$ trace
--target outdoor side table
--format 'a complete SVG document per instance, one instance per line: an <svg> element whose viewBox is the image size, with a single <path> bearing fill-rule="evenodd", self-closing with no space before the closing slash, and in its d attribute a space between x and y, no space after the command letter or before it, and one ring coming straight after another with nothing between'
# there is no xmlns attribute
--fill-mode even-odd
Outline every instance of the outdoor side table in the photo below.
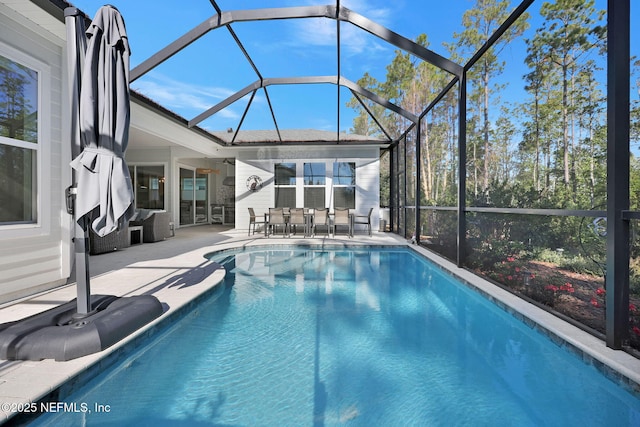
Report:
<svg viewBox="0 0 640 427"><path fill-rule="evenodd" d="M127 229L129 229L129 243L130 245L135 244L139 244L143 243L143 226L131 226Z"/></svg>

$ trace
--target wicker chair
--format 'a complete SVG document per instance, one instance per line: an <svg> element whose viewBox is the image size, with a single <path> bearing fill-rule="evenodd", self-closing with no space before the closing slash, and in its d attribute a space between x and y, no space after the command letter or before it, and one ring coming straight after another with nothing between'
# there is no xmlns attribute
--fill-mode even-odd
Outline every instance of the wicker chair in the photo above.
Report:
<svg viewBox="0 0 640 427"><path fill-rule="evenodd" d="M165 211L145 211L141 210L138 216L142 219L136 219L128 222L130 226L143 226L143 242L147 243L160 241L172 236L170 222L172 221L169 213Z"/></svg>
<svg viewBox="0 0 640 427"><path fill-rule="evenodd" d="M89 236L89 253L93 255L115 251L128 247L130 245L128 225L126 225L121 229L113 232L103 237L101 237L94 232L93 229L90 229Z"/></svg>

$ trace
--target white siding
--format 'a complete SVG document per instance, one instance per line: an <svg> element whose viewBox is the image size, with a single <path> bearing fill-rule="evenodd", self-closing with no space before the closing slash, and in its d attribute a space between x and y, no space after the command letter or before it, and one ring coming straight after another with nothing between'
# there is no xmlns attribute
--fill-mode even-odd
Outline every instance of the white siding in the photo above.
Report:
<svg viewBox="0 0 640 427"><path fill-rule="evenodd" d="M249 220L248 208L253 207L257 215L267 212L269 207L273 207L275 199L274 174L274 164L284 162L293 162L298 164L298 190L303 187L302 163L310 161L317 162L327 162L327 174L331 174L333 161L356 162L356 211L360 214L366 214L371 206L375 209L372 214L372 222L375 230L378 226L379 190L380 186L379 177L379 149L375 147L322 147L309 147L306 151L299 148L282 148L264 149L241 152L236 161L236 219L235 228L247 231ZM257 175L262 179L263 187L260 191L252 192L247 189L246 180L253 175ZM302 199L298 196L298 205L302 207ZM330 180L327 185L330 192ZM327 203L331 200L327 196Z"/></svg>
<svg viewBox="0 0 640 427"><path fill-rule="evenodd" d="M273 173L274 169L272 160L242 160L238 158L236 161L235 170L236 181L235 192L236 205L235 228L248 230L249 216L248 207L254 208L256 215L261 215L267 212L269 207L273 207L274 199ZM252 192L247 189L246 183L247 179L254 175L260 177L262 184L262 188L258 191Z"/></svg>
<svg viewBox="0 0 640 427"><path fill-rule="evenodd" d="M64 41L11 9L0 3L0 41L6 48L21 52L45 66L44 79L46 83L45 92L41 92L41 102L49 104L38 113L42 131L40 140L41 154L39 170L41 180L38 187L40 211L37 224L25 227L0 227L0 303L63 284L69 275L69 236L70 218L64 207L64 190L70 175L68 163L70 155L62 142L68 129L63 125L67 107L62 95L66 86L63 80L66 73L63 69L63 51Z"/></svg>

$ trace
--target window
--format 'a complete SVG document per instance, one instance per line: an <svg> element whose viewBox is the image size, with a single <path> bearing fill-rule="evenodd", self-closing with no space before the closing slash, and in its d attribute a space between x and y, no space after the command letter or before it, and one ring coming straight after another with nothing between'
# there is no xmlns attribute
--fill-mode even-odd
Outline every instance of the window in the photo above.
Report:
<svg viewBox="0 0 640 427"><path fill-rule="evenodd" d="M333 165L333 187L334 207L339 208L346 208L355 209L355 195L356 173L356 167L354 162L335 162Z"/></svg>
<svg viewBox="0 0 640 427"><path fill-rule="evenodd" d="M304 208L319 208L326 207L325 187L326 177L326 163L304 163Z"/></svg>
<svg viewBox="0 0 640 427"><path fill-rule="evenodd" d="M275 207L296 207L296 163L277 163L275 166Z"/></svg>
<svg viewBox="0 0 640 427"><path fill-rule="evenodd" d="M135 202L136 208L153 209L165 210L165 170L164 165L136 165L134 166L130 165L129 170L135 193Z"/></svg>
<svg viewBox="0 0 640 427"><path fill-rule="evenodd" d="M40 155L39 132L39 73L33 69L0 54L0 224L35 223L38 219L37 193L38 189L38 172L37 163Z"/></svg>

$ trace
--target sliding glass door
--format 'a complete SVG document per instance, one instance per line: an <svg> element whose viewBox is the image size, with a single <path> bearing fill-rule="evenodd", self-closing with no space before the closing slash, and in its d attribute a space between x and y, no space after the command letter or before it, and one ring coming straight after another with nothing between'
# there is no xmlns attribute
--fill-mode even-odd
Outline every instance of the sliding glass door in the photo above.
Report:
<svg viewBox="0 0 640 427"><path fill-rule="evenodd" d="M199 173L194 170L184 168L180 168L180 225L187 225L208 223L208 214L207 210L208 202L208 175Z"/></svg>

